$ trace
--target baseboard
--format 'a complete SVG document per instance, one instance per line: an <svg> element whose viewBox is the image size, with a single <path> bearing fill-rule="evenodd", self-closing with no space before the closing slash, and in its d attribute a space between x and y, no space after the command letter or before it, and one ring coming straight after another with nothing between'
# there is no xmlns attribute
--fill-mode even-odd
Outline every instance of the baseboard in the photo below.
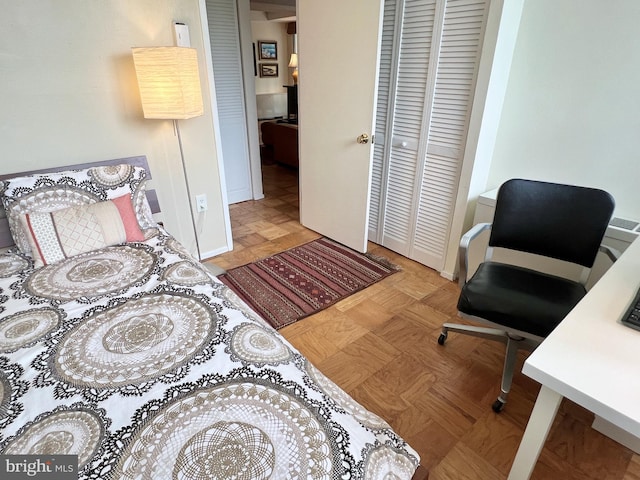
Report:
<svg viewBox="0 0 640 480"><path fill-rule="evenodd" d="M451 281L455 281L456 279L456 278L455 274L451 272L441 271L440 274L443 277Z"/></svg>
<svg viewBox="0 0 640 480"><path fill-rule="evenodd" d="M205 252L202 252L201 256L202 260L205 260L227 252L231 250L226 246L216 249Z"/></svg>

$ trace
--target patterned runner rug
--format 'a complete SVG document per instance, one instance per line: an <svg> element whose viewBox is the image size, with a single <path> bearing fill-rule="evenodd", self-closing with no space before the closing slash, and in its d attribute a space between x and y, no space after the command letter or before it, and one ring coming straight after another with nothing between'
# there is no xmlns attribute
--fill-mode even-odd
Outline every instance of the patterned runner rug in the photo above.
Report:
<svg viewBox="0 0 640 480"><path fill-rule="evenodd" d="M398 268L385 259L366 254L361 254L326 238L322 238L258 261L232 269L218 277L277 330L300 319L313 314L368 286L396 272Z"/></svg>

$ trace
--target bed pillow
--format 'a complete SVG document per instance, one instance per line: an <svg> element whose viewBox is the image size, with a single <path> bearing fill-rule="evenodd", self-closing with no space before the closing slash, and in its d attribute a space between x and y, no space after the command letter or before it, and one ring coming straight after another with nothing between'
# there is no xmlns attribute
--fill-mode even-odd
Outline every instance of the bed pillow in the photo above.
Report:
<svg viewBox="0 0 640 480"><path fill-rule="evenodd" d="M37 212L24 214L20 218L22 228L28 240L36 268L57 262L82 253L126 242L143 241L145 237L139 226L129 194L111 200L84 205L75 206L50 212Z"/></svg>
<svg viewBox="0 0 640 480"><path fill-rule="evenodd" d="M107 199L112 199L118 197L126 192L130 193L138 222L147 238L151 235L147 230L151 230L155 231L157 224L153 219L151 209L146 194L147 174L144 168L125 164L119 165L94 167L88 170L94 184L100 185L104 190Z"/></svg>
<svg viewBox="0 0 640 480"><path fill-rule="evenodd" d="M2 182L2 200L15 244L22 253L31 256L31 247L20 220L22 215L41 212L45 213L75 206L89 204L116 198L129 194L136 216L146 238L150 237L155 231L156 224L152 217L151 211L146 198L146 172L143 168L122 164L123 165L103 166L86 169L31 175L12 178Z"/></svg>

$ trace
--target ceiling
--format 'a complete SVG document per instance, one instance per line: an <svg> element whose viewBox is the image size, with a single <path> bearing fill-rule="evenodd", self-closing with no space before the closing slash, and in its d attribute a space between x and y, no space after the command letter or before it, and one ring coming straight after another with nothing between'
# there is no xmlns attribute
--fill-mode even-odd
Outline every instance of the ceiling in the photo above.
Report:
<svg viewBox="0 0 640 480"><path fill-rule="evenodd" d="M253 11L259 11L264 12L268 20L290 21L291 17L295 17L296 13L296 0L250 0L250 9Z"/></svg>

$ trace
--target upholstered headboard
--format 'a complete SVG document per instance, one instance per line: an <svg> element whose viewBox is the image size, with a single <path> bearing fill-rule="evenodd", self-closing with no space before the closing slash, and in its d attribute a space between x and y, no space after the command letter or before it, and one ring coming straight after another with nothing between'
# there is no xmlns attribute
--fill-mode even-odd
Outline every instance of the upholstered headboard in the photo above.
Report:
<svg viewBox="0 0 640 480"><path fill-rule="evenodd" d="M127 164L144 168L147 173L147 178L151 180L151 173L147 161L146 156L137 156L80 164L56 167L30 171L5 174L0 174L0 180L33 174L48 173L70 170L84 169L99 166ZM0 248L12 246L14 243L4 209L0 203ZM146 194L152 213L160 213L160 208L156 192L152 189L147 189Z"/></svg>

